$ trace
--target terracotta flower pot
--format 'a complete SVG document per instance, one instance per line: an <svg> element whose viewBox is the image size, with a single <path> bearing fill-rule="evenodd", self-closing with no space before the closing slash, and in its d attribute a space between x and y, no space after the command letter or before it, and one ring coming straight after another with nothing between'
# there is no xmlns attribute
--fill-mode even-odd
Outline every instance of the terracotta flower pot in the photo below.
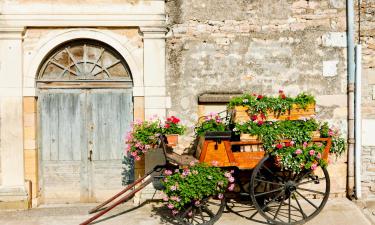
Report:
<svg viewBox="0 0 375 225"><path fill-rule="evenodd" d="M170 135L166 135L166 136L168 143L169 146L176 146L178 143L178 134L168 134Z"/></svg>

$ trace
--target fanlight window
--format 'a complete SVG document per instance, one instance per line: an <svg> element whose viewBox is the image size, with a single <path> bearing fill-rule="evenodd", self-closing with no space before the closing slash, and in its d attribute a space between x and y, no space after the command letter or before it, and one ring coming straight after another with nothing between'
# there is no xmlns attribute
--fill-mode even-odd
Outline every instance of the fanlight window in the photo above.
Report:
<svg viewBox="0 0 375 225"><path fill-rule="evenodd" d="M114 50L108 46L91 40L78 40L73 42L69 42L57 48L54 52L49 55L40 69L38 77L38 82L61 81L131 81L130 73L127 65L124 59Z"/></svg>

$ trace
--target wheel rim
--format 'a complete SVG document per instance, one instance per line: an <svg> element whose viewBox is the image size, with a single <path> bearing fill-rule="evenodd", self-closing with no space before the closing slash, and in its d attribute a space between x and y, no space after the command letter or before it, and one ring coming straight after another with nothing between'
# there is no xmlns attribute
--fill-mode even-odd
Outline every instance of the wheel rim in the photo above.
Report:
<svg viewBox="0 0 375 225"><path fill-rule="evenodd" d="M185 209L180 212L176 217L178 221L182 224L189 225L211 225L219 219L222 213L225 206L225 198L221 199L218 199L211 196L202 200L201 200L199 204L191 204L185 207Z"/></svg>
<svg viewBox="0 0 375 225"><path fill-rule="evenodd" d="M330 190L330 182L328 173L326 169L320 167L313 171L307 170L297 174L290 171L281 171L275 166L271 159L267 156L262 160L254 170L251 179L250 194L254 205L258 212L267 220L275 224L302 224L316 216L322 210L328 199Z"/></svg>

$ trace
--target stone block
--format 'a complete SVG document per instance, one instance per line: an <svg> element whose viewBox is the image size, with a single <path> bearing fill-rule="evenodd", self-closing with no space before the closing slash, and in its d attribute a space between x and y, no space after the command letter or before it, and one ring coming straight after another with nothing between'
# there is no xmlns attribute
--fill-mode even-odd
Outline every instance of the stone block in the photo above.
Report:
<svg viewBox="0 0 375 225"><path fill-rule="evenodd" d="M338 60L330 60L328 61L323 61L323 76L326 77L332 77L337 75L337 66L339 62Z"/></svg>
<svg viewBox="0 0 375 225"><path fill-rule="evenodd" d="M25 114L24 115L24 127L36 127L36 113L27 113Z"/></svg>
<svg viewBox="0 0 375 225"><path fill-rule="evenodd" d="M35 113L36 111L36 102L35 97L25 97L24 96L23 101L24 112L29 113Z"/></svg>
<svg viewBox="0 0 375 225"><path fill-rule="evenodd" d="M344 32L331 32L327 33L322 36L322 40L323 46L330 47L345 47L347 46L346 33Z"/></svg>
<svg viewBox="0 0 375 225"><path fill-rule="evenodd" d="M347 95L317 95L316 98L317 105L327 107L337 106L342 107L347 107Z"/></svg>
<svg viewBox="0 0 375 225"><path fill-rule="evenodd" d="M374 136L375 126L375 119L363 119L362 122L362 145L365 146L375 146L375 140Z"/></svg>
<svg viewBox="0 0 375 225"><path fill-rule="evenodd" d="M24 127L24 139L27 140L31 140L35 141L36 139L36 132L35 127Z"/></svg>

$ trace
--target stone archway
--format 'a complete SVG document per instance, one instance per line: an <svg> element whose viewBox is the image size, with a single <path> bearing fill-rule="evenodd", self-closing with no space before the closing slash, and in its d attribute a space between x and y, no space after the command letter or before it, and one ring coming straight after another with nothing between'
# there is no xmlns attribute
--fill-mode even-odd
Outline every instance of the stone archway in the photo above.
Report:
<svg viewBox="0 0 375 225"><path fill-rule="evenodd" d="M77 39L58 46L49 53L39 68L37 82L38 94L39 160L39 185L42 201L46 203L71 202L91 202L102 201L122 189L122 164L124 144L123 137L124 133L129 130L133 116L132 85L131 73L126 62L116 50L106 44L90 39ZM127 166L129 180L133 180L133 164Z"/></svg>

